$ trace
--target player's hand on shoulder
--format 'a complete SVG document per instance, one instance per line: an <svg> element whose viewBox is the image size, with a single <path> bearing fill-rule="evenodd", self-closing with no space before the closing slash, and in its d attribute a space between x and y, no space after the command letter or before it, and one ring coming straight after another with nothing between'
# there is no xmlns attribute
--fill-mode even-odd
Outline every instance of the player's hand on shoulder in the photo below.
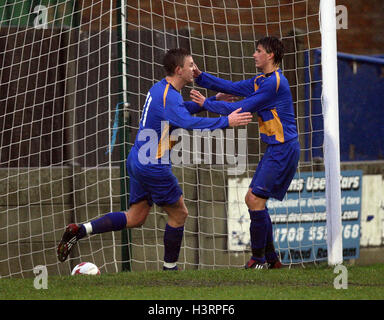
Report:
<svg viewBox="0 0 384 320"><path fill-rule="evenodd" d="M243 112L241 113L242 108L238 108L229 115L228 118L229 126L232 127L240 126L245 125L252 121L252 114L249 112Z"/></svg>

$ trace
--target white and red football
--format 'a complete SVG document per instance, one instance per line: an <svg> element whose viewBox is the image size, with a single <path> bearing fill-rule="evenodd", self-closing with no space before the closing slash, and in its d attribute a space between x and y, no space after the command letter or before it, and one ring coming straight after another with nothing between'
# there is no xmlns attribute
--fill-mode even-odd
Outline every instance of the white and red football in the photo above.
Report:
<svg viewBox="0 0 384 320"><path fill-rule="evenodd" d="M100 271L98 267L94 264L89 262L82 262L74 267L72 271L71 275L79 275L77 274L86 275L100 275Z"/></svg>

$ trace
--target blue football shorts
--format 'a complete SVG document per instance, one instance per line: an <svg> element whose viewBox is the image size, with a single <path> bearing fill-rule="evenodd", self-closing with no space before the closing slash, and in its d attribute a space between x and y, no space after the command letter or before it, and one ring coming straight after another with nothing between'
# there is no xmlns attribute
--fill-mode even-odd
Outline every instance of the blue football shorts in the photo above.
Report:
<svg viewBox="0 0 384 320"><path fill-rule="evenodd" d="M270 145L269 144L264 155L258 165L250 185L253 194L259 197L267 199L271 197L281 201L284 197L295 174L300 156L300 145L297 138L282 144Z"/></svg>
<svg viewBox="0 0 384 320"><path fill-rule="evenodd" d="M138 162L136 149L132 148L126 162L127 169L130 179L130 199L129 201L130 205L147 199L148 204L152 206L153 202L160 206L171 205L177 202L182 194L182 192L177 179L174 175L170 166L162 165L143 165Z"/></svg>

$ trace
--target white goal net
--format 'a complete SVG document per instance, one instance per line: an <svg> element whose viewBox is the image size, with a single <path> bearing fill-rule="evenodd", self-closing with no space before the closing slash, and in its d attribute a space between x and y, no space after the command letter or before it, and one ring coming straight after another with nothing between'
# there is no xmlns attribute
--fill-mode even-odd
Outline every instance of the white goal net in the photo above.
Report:
<svg viewBox="0 0 384 320"><path fill-rule="evenodd" d="M285 265L326 260L326 233L324 196L317 193L323 182L322 115L320 96L313 88L322 81L318 76L321 65L316 53L321 46L319 19L319 0L177 0L173 1L89 0L45 0L37 1L7 0L0 3L0 276L31 276L35 265L46 265L50 274L68 274L77 263L87 261L97 264L102 272L115 272L123 270L158 270L163 263L163 236L167 214L155 205L144 226L136 229L93 236L81 239L65 263L57 262L56 249L66 225L71 222L83 223L112 211L128 209L129 185L125 167L125 159L134 141L147 92L152 85L164 77L161 62L166 49L181 47L188 48L201 70L232 81L250 78L257 73L252 56L255 50L255 41L266 34L281 37L286 49L282 70L291 85L301 149L301 156L298 171L285 200L281 202L269 201L268 206L274 226L275 245ZM265 149L259 138L258 125L256 121L248 125L246 131L226 131L226 136L213 138L213 148L204 147L205 138L201 137L201 155L197 158L192 149L189 162L174 165L174 171L182 188L189 212L179 260L182 269L242 267L250 256L248 211L243 200L255 169ZM215 94L195 85L181 90L185 100L189 100L189 90L194 88L209 96ZM247 165L235 174L229 170L239 163L242 158ZM216 146L222 142L226 147L222 158L217 153ZM228 147L231 141L236 141L232 149ZM246 141L246 151L239 148Z"/></svg>

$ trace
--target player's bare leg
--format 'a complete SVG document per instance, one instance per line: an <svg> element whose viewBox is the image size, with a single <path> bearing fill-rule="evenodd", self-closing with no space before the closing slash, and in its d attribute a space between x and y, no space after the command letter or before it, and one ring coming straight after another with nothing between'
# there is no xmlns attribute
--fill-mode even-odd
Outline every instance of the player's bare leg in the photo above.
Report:
<svg viewBox="0 0 384 320"><path fill-rule="evenodd" d="M245 200L249 210L255 211L264 210L266 205L267 199L259 197L254 194L253 195L252 189L249 189L246 195Z"/></svg>
<svg viewBox="0 0 384 320"><path fill-rule="evenodd" d="M70 253L73 246L82 238L88 234L97 233L101 233L120 230L127 228L139 227L144 223L149 213L151 208L146 200L143 200L137 203L132 204L127 212L114 212L107 214L100 218L84 224L69 224L66 228L58 247L57 251L58 261L64 262Z"/></svg>
<svg viewBox="0 0 384 320"><path fill-rule="evenodd" d="M171 205L164 206L163 209L167 212L168 216L168 222L165 229L164 238L164 263L163 270L178 270L176 263L178 259L179 254L183 235L184 231L184 226L186 219L188 215L188 211L186 207L182 195L179 199L175 204Z"/></svg>
<svg viewBox="0 0 384 320"><path fill-rule="evenodd" d="M181 195L179 199L175 204L163 206L163 209L167 212L168 216L168 223L170 226L175 228L183 226L187 218L188 214L188 210L184 202L184 200L182 196Z"/></svg>
<svg viewBox="0 0 384 320"><path fill-rule="evenodd" d="M126 228L133 228L142 226L145 222L149 214L151 207L148 203L146 199L137 203L131 205L128 211L124 212L127 220Z"/></svg>

